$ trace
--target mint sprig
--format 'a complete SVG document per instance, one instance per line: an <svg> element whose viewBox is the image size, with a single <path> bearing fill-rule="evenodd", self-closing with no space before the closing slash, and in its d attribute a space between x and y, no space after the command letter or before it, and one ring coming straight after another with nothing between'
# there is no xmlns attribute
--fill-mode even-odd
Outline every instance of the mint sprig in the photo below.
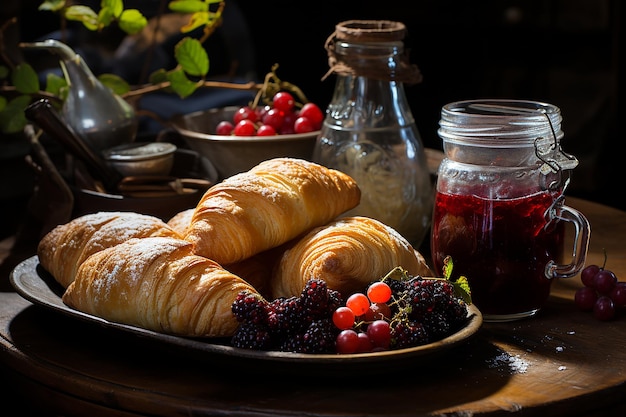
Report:
<svg viewBox="0 0 626 417"><path fill-rule="evenodd" d="M468 280L465 276L462 275L455 279L452 278L453 264L452 257L448 256L444 259L442 271L444 278L432 277L422 277L429 279L435 279L446 280L452 283L453 285L455 296L462 299L468 305L472 303L471 295L471 291ZM408 273L408 271L399 266L394 268L383 277L382 281L393 279L402 281L411 279Z"/></svg>

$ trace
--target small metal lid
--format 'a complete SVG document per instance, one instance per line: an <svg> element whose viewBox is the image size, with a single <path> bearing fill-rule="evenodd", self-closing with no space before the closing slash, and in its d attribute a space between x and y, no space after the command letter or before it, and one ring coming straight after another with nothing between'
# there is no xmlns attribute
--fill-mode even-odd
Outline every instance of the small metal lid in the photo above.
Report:
<svg viewBox="0 0 626 417"><path fill-rule="evenodd" d="M165 142L154 142L150 143L136 143L120 145L110 149L104 152L106 159L112 161L129 162L153 159L165 156L174 153L177 148L174 144Z"/></svg>

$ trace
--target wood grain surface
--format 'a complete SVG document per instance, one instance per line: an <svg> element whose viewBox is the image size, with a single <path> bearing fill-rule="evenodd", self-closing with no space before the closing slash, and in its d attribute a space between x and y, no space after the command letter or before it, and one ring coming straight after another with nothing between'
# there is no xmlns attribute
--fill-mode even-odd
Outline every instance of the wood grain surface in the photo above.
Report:
<svg viewBox="0 0 626 417"><path fill-rule="evenodd" d="M239 363L236 358L213 357L182 352L164 344L53 313L30 303L11 291L0 292L0 375L4 380L6 407L18 407L23 411L36 407L39 415L88 416L181 416L185 415L204 416L427 416L440 415L463 416L626 416L626 314L611 322L598 322L589 313L577 311L572 296L581 283L577 277L555 281L549 303L535 317L511 323L485 323L474 337L465 343L427 362L418 360L387 369L360 370L356 372L339 372L330 368L310 374L303 368L285 366L267 367L252 363ZM587 263L603 264L605 249L608 256L607 265L622 280L626 280L626 213L584 200L568 198L566 203L582 211L590 220L592 231Z"/></svg>

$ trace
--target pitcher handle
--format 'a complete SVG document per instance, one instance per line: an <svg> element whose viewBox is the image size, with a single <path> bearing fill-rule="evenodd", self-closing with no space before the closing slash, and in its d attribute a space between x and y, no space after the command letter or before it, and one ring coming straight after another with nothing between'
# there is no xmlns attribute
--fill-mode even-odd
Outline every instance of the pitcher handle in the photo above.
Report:
<svg viewBox="0 0 626 417"><path fill-rule="evenodd" d="M572 258L570 263L566 265L557 264L555 261L551 261L546 265L545 274L549 279L556 278L568 278L574 276L582 270L586 259L591 231L591 227L587 218L579 211L568 206L561 205L557 208L556 217L560 220L572 223L574 225L575 231L572 254Z"/></svg>

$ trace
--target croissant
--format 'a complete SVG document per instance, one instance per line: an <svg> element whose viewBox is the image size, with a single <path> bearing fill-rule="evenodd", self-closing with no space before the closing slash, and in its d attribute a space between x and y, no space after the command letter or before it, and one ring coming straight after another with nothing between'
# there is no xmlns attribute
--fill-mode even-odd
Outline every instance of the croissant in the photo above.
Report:
<svg viewBox="0 0 626 417"><path fill-rule="evenodd" d="M401 235L394 229L377 220L359 216L338 219L326 225L314 229L295 242L293 246L283 252L271 280L271 293L273 297L287 297L300 294L307 281L312 278L320 278L326 281L329 288L337 290L345 297L357 291L363 291L367 284L382 277L399 265L413 275L432 276L431 271L422 255Z"/></svg>
<svg viewBox="0 0 626 417"><path fill-rule="evenodd" d="M88 214L76 218L67 223L57 226L45 235L40 241L37 248L37 253L41 266L51 274L59 284L66 288L74 279L77 270L81 263L91 255L101 250L118 244L134 237L139 238L151 236L166 236L182 238L180 234L175 231L159 218L132 212L100 212Z"/></svg>
<svg viewBox="0 0 626 417"><path fill-rule="evenodd" d="M184 238L193 243L197 254L214 260L223 265L234 263L284 243L315 227L326 223L360 203L360 189L351 177L341 172L308 161L291 158L278 158L265 161L248 171L230 177L208 189L198 203Z"/></svg>
<svg viewBox="0 0 626 417"><path fill-rule="evenodd" d="M176 214L167 221L168 226L169 226L176 231L182 236L184 236L186 232L187 228L191 223L191 219L196 208L191 208L182 211Z"/></svg>
<svg viewBox="0 0 626 417"><path fill-rule="evenodd" d="M231 337L239 324L230 309L239 291L245 290L257 293L246 281L229 272L213 261L194 254L190 243L181 239L166 237L149 237L132 239L94 254L82 263L77 272L76 278L68 287L62 297L64 303L77 310L115 322L132 325L159 332L190 337Z"/></svg>

